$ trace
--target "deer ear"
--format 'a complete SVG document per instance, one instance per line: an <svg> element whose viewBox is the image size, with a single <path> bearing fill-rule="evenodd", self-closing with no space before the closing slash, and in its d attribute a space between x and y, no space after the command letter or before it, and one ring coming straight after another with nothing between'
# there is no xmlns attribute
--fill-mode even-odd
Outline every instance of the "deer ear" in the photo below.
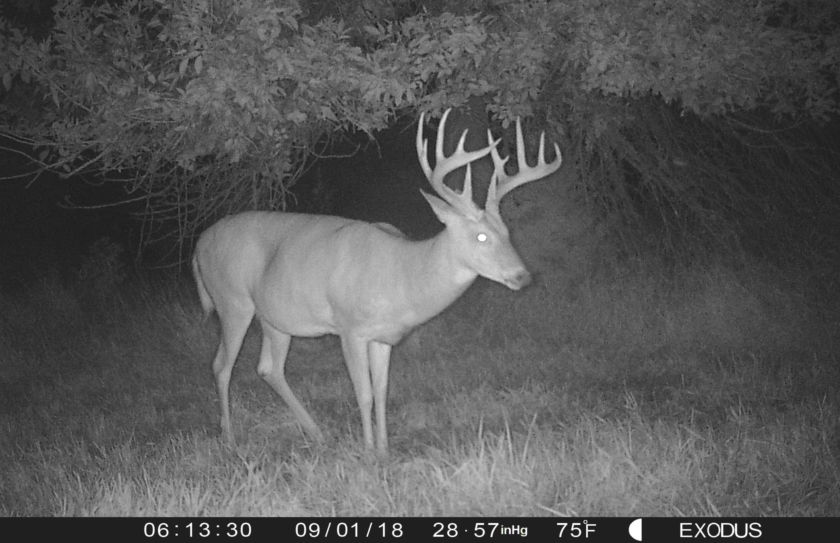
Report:
<svg viewBox="0 0 840 543"><path fill-rule="evenodd" d="M438 197L421 190L420 189L421 194L429 204L437 217L442 223L447 224L456 213L450 205Z"/></svg>

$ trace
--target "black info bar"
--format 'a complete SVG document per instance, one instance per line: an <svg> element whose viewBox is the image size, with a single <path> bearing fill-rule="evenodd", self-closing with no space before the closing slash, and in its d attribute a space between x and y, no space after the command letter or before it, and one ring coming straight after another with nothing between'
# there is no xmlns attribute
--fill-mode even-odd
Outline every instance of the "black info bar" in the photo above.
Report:
<svg viewBox="0 0 840 543"><path fill-rule="evenodd" d="M52 541L70 541L79 538L103 538L120 543L140 541L246 541L279 543L293 541L334 543L401 542L574 542L632 543L637 542L664 543L685 541L744 542L789 542L800 536L817 541L840 532L840 518L728 517L724 518L702 517L591 517L569 518L525 517L424 517L402 518L368 517L362 518L168 517L95 518L50 518L8 518L0 520L0 531L15 540L48 538Z"/></svg>

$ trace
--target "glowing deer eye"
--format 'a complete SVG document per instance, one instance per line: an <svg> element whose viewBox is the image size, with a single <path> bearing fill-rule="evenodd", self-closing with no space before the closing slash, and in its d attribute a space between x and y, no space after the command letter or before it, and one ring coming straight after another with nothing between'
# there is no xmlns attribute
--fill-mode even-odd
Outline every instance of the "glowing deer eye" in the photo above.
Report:
<svg viewBox="0 0 840 543"><path fill-rule="evenodd" d="M483 233L479 233L476 237L479 242L483 242L487 241L488 237L487 234Z"/></svg>

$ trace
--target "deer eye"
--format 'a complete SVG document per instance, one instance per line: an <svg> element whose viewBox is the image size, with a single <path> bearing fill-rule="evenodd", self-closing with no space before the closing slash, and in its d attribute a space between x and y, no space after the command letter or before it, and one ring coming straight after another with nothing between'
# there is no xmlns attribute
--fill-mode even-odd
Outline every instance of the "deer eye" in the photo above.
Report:
<svg viewBox="0 0 840 543"><path fill-rule="evenodd" d="M487 241L488 237L486 233L481 232L476 235L476 238L479 242L483 242L482 243Z"/></svg>

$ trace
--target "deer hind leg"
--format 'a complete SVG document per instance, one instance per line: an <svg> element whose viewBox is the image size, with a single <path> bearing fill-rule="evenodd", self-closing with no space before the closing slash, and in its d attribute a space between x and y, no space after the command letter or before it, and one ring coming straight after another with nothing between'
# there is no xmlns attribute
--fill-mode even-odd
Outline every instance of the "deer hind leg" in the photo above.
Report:
<svg viewBox="0 0 840 543"><path fill-rule="evenodd" d="M246 333L253 315L253 309L233 309L229 308L225 310L218 310L221 326L221 337L219 346L213 362L213 367L220 404L221 417L220 422L223 439L232 446L235 441L233 435L231 425L229 397L229 387L232 370Z"/></svg>
<svg viewBox="0 0 840 543"><path fill-rule="evenodd" d="M307 434L316 441L320 442L324 440L323 434L313 419L291 390L285 378L285 364L291 341L291 336L272 327L268 324L261 321L263 334L262 347L257 372L283 399L289 407Z"/></svg>

